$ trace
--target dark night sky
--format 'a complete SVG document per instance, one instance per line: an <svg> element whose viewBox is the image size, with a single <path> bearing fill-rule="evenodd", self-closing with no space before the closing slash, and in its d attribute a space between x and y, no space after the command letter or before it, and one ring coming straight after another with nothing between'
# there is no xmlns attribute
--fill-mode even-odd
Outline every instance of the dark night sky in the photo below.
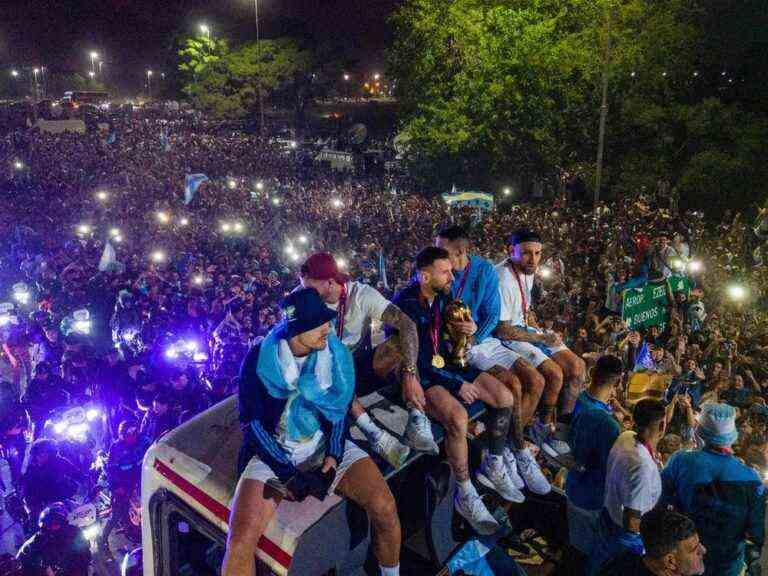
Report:
<svg viewBox="0 0 768 576"><path fill-rule="evenodd" d="M86 0L0 0L0 67L41 65L85 73L89 67L88 53L93 49L104 55L105 65L114 74L119 70L122 76L138 77L147 67L162 69L175 36L198 32L198 24L204 21L211 26L213 34L244 40L255 38L253 0ZM259 0L263 38L285 34L317 41L336 37L345 44L350 57L359 61L362 68L381 67L389 35L386 19L399 0Z"/></svg>

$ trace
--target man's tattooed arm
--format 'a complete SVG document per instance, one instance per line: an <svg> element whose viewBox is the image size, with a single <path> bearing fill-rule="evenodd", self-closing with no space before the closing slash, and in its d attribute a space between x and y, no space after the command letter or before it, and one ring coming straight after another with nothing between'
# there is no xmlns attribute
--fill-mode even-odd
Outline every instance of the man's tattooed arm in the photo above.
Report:
<svg viewBox="0 0 768 576"><path fill-rule="evenodd" d="M418 331L415 322L394 304L390 304L385 310L382 316L382 322L398 331L398 339L401 357L406 366L417 366L419 347Z"/></svg>

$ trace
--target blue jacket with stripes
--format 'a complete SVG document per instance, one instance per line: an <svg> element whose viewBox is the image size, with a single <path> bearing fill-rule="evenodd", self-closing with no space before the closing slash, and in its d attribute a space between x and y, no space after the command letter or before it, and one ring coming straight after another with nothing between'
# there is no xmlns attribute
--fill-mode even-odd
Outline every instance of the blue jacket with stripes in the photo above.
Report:
<svg viewBox="0 0 768 576"><path fill-rule="evenodd" d="M260 344L256 344L247 354L240 369L238 402L239 400L239 418L244 436L238 460L238 476L242 473L252 457L256 456L270 467L281 482L285 482L296 473L296 469L288 454L278 442L277 437L280 421L288 400L272 397L257 373ZM326 438L326 453L340 464L343 458L345 441L349 430L348 417L334 424L321 419L321 429Z"/></svg>

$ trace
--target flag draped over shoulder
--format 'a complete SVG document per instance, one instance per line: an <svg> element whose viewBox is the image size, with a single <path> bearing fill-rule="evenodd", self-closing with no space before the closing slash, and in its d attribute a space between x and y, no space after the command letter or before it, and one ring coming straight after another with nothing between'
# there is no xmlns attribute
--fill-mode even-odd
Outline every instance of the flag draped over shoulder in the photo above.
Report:
<svg viewBox="0 0 768 576"><path fill-rule="evenodd" d="M185 197L184 201L185 205L190 204L194 198L200 185L205 182L209 181L209 178L204 174L198 173L200 174L190 174L186 175L185 184Z"/></svg>

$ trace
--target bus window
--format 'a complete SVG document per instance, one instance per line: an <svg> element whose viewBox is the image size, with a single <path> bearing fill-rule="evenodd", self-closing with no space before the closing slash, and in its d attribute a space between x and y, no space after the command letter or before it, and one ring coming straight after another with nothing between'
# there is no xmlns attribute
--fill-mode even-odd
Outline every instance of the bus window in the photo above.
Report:
<svg viewBox="0 0 768 576"><path fill-rule="evenodd" d="M168 519L171 572L174 576L219 576L224 553L223 545L212 539L201 529L179 512L172 512Z"/></svg>

